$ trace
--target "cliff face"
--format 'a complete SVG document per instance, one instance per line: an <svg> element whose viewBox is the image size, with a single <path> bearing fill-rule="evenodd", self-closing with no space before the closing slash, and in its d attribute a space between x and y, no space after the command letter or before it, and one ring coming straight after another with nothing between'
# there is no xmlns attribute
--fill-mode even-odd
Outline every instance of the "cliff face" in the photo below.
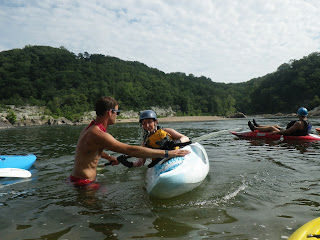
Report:
<svg viewBox="0 0 320 240"><path fill-rule="evenodd" d="M320 116L320 106L318 107L317 107L313 109L310 111L309 110L309 115L312 116Z"/></svg>
<svg viewBox="0 0 320 240"><path fill-rule="evenodd" d="M79 121L73 122L63 117L56 119L51 116L45 114L45 107L29 106L17 107L13 105L10 105L5 109L0 110L0 128L8 128L16 126L21 126L44 125L60 125L64 124L69 125L73 125L85 123L90 122L94 117L94 112L86 113ZM9 115L11 111L11 116Z"/></svg>
<svg viewBox="0 0 320 240"><path fill-rule="evenodd" d="M14 105L10 105L5 107L7 108L0 111L0 120L1 124L0 127L5 127L33 125L37 125L44 124L49 118L49 116L45 116L44 112L44 108L31 106L17 107L16 108Z"/></svg>
<svg viewBox="0 0 320 240"><path fill-rule="evenodd" d="M10 106L6 106L6 109L0 109L0 128L8 128L16 126L21 126L44 125L78 125L87 124L91 122L96 116L94 111L84 113L81 118L74 122L71 121L63 117L56 119L51 116L45 114L45 107L29 106L17 107L13 105L8 105ZM129 111L121 111L121 115L117 118L119 122L127 122L123 120L129 119L132 121L138 121L139 117L139 113L132 110ZM165 109L157 107L150 108L155 111L159 117L169 117L177 115L171 108ZM12 116L14 117L14 121L12 121ZM9 115L11 111L11 119Z"/></svg>

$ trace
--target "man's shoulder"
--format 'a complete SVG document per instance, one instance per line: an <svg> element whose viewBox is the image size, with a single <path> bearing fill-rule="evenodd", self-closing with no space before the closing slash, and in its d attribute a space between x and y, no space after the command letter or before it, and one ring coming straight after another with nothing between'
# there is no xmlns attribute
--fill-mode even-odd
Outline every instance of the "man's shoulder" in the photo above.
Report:
<svg viewBox="0 0 320 240"><path fill-rule="evenodd" d="M88 142L91 138L92 140L96 139L107 138L112 135L109 134L109 133L102 131L97 127L95 126L92 127L83 132L82 133L82 138L85 138Z"/></svg>

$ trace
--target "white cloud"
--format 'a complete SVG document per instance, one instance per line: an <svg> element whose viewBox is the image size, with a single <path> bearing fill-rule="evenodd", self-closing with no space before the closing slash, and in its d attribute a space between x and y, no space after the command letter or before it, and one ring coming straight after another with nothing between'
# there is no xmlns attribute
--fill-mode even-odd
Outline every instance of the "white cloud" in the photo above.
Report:
<svg viewBox="0 0 320 240"><path fill-rule="evenodd" d="M165 72L183 72L197 76L206 76L217 82L234 82L247 81L253 78L262 76L276 70L278 66L293 59L299 59L311 53L319 50L320 36L319 29L319 18L320 2L316 1L292 0L271 0L267 1L257 0L236 1L230 0L206 0L198 1L182 0L178 1L160 0L125 0L121 1L103 0L90 1L82 0L38 0L20 1L0 1L0 28L2 35L0 39L0 51L15 48L22 48L26 45L46 45L56 47L63 46L76 54L83 52L96 53L113 56L126 60L139 61Z"/></svg>

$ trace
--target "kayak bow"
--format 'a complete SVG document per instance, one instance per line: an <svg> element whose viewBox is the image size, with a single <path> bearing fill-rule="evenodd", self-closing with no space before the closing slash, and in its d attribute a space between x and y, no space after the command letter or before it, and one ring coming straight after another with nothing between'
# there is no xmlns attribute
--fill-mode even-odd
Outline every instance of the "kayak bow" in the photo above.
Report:
<svg viewBox="0 0 320 240"><path fill-rule="evenodd" d="M183 157L178 157L172 158L166 162L166 158L161 162L157 163L154 167L148 169L147 176L147 191L150 196L154 198L165 199L171 198L185 193L190 191L194 189L200 185L206 177L209 171L209 162L208 157L205 150L202 145L196 142L182 148L190 151L190 153Z"/></svg>
<svg viewBox="0 0 320 240"><path fill-rule="evenodd" d="M27 169L31 167L34 163L36 160L36 156L32 154L28 155L0 155L0 168L14 168Z"/></svg>

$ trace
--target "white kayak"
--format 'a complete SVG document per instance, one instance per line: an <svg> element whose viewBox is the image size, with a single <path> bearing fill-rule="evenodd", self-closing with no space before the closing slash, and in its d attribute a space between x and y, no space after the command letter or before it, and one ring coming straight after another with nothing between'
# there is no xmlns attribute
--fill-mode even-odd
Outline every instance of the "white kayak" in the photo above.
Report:
<svg viewBox="0 0 320 240"><path fill-rule="evenodd" d="M150 196L154 198L165 199L171 198L185 193L190 191L194 189L200 185L206 177L209 171L209 163L207 154L205 150L202 145L196 142L182 148L191 151L191 153L183 157L178 157L172 158L167 161L165 159L161 161L153 167L148 169L147 176L147 191Z"/></svg>
<svg viewBox="0 0 320 240"><path fill-rule="evenodd" d="M11 177L24 178L28 178L32 175L30 171L24 169L16 168L0 168L0 177Z"/></svg>

